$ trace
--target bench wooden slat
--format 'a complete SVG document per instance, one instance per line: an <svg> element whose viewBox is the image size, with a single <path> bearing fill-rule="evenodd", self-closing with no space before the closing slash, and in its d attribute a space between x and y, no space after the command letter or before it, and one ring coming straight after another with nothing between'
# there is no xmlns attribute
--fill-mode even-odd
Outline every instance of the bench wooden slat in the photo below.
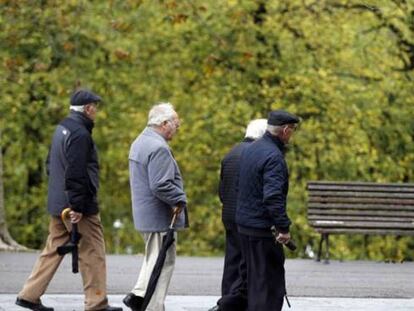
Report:
<svg viewBox="0 0 414 311"><path fill-rule="evenodd" d="M414 211L407 211L399 210L395 211L383 210L361 210L339 209L317 209L313 208L308 210L308 215L320 215L322 216L327 215L331 215L339 218L343 216L355 216L357 215L363 217L376 217L374 216L381 217L397 217L407 219L414 219Z"/></svg>
<svg viewBox="0 0 414 311"><path fill-rule="evenodd" d="M412 218L391 217L371 216L366 216L366 215L362 217L360 215L354 216L347 216L341 215L340 218L344 221L354 221L377 222L390 222L407 223L412 224L414 221L414 217ZM338 220L338 215L319 215L321 214L314 215L310 214L309 216L308 214L308 221L310 221L314 222L318 220Z"/></svg>
<svg viewBox="0 0 414 311"><path fill-rule="evenodd" d="M379 228L388 229L409 229L414 230L414 223L407 223L385 222L372 222L356 221L334 220L321 220L319 221L310 221L311 225L316 227L331 228L329 227L338 228L370 228L381 229Z"/></svg>
<svg viewBox="0 0 414 311"><path fill-rule="evenodd" d="M308 181L308 186L319 185L332 186L336 186L357 187L364 187L364 186L376 188L374 187L382 187L397 188L401 187L402 188L414 188L414 183L386 183L364 182L348 182L328 181L310 181L309 183Z"/></svg>
<svg viewBox="0 0 414 311"><path fill-rule="evenodd" d="M378 192L371 192L349 191L325 191L320 190L320 191L310 191L310 197L335 197L340 198L345 197L368 198L385 198L406 199L414 199L414 192L410 193Z"/></svg>
<svg viewBox="0 0 414 311"><path fill-rule="evenodd" d="M341 197L342 198L334 197L328 197L314 196L310 196L309 198L309 202L315 202L338 203L372 203L400 205L414 205L414 199L405 199L383 198L369 198Z"/></svg>
<svg viewBox="0 0 414 311"><path fill-rule="evenodd" d="M382 229L363 229L357 228L359 229L343 228L317 228L316 226L315 230L319 233L324 234L322 233L343 234L357 234L378 235L387 235L408 236L414 236L414 231L412 230L402 230L388 229L385 231Z"/></svg>
<svg viewBox="0 0 414 311"><path fill-rule="evenodd" d="M400 211L414 211L414 205L396 205L374 204L376 203L368 204L352 204L332 203L308 203L308 209L316 208L319 209L329 209L362 210L388 210L395 211L393 210Z"/></svg>
<svg viewBox="0 0 414 311"><path fill-rule="evenodd" d="M360 186L338 185L334 184L330 185L312 184L308 184L307 188L309 192L310 191L316 191L320 190L327 191L348 191L371 192L375 192L398 193L414 193L414 187L398 186L399 187L381 186Z"/></svg>

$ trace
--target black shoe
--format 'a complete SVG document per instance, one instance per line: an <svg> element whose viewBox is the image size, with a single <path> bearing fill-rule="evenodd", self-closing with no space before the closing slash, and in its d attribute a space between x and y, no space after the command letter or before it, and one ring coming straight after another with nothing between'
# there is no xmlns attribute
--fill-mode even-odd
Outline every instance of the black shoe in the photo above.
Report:
<svg viewBox="0 0 414 311"><path fill-rule="evenodd" d="M115 307L107 306L106 308L98 310L101 311L121 311L123 310L122 307Z"/></svg>
<svg viewBox="0 0 414 311"><path fill-rule="evenodd" d="M15 304L24 308L27 308L36 311L54 311L54 308L44 306L41 302L37 303L33 303L31 302L18 297L17 298Z"/></svg>
<svg viewBox="0 0 414 311"><path fill-rule="evenodd" d="M123 299L123 303L132 310L135 311L140 311L142 306L143 300L144 300L143 297L137 296L132 293L130 293L126 295L127 296Z"/></svg>

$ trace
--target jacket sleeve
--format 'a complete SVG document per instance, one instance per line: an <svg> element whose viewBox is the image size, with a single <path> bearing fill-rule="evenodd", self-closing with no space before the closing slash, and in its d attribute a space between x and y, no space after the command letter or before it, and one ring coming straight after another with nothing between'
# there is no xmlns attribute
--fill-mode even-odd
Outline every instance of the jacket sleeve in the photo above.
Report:
<svg viewBox="0 0 414 311"><path fill-rule="evenodd" d="M50 174L50 148L49 148L47 156L45 162L46 173L48 177Z"/></svg>
<svg viewBox="0 0 414 311"><path fill-rule="evenodd" d="M220 175L219 185L218 190L219 198L221 202L222 204L223 202L223 197L224 191L223 186L224 188L223 181L223 162L221 162Z"/></svg>
<svg viewBox="0 0 414 311"><path fill-rule="evenodd" d="M174 160L170 152L167 148L160 148L151 154L148 164L148 171L149 185L152 192L156 197L170 206L173 207L177 205L186 205L187 201L184 191L176 181L176 173Z"/></svg>
<svg viewBox="0 0 414 311"><path fill-rule="evenodd" d="M67 193L69 202L73 211L82 213L85 205L89 187L89 182L87 170L87 165L91 150L91 138L85 134L81 134L77 135L75 134L68 141L66 148L66 155L68 163L65 173L65 190Z"/></svg>
<svg viewBox="0 0 414 311"><path fill-rule="evenodd" d="M289 227L291 223L286 211L286 195L284 189L286 187L288 180L287 169L284 160L276 157L277 158L271 158L265 165L263 183L263 202L272 219L272 223L274 224L278 231L285 233L289 231Z"/></svg>

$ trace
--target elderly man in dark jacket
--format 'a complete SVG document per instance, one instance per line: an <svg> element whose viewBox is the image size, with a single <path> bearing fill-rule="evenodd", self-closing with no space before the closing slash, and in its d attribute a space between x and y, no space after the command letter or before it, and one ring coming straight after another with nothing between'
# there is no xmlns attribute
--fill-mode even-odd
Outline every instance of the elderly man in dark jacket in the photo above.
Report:
<svg viewBox="0 0 414 311"><path fill-rule="evenodd" d="M247 271L248 311L256 311L281 310L283 305L283 298L286 294L283 245L290 240L289 227L291 223L288 217L286 209L286 202L288 191L288 169L284 158L285 148L296 128L299 118L283 110L276 110L269 114L267 131L262 138L249 145L241 155L238 198L236 221L241 239L243 256L246 262ZM273 225L279 233L276 238L279 243L275 244L271 229Z"/></svg>
<svg viewBox="0 0 414 311"><path fill-rule="evenodd" d="M221 292L222 296L215 307L211 308L210 311L219 310L225 311L244 310L247 305L246 288L245 264L242 258L239 236L235 219L235 214L237 203L237 193L240 158L241 154L246 147L251 143L262 136L266 130L267 123L267 119L257 119L251 121L247 126L244 140L240 143L236 145L226 154L221 163L221 167L219 187L219 197L222 204L222 219L226 232L226 237L225 256Z"/></svg>
<svg viewBox="0 0 414 311"><path fill-rule="evenodd" d="M16 304L22 307L38 311L51 311L55 309L42 305L40 298L45 292L49 283L53 277L63 258L57 253L57 248L67 242L70 238L71 225L61 219L61 213L66 208L71 208L69 213L71 223L76 223L79 231L82 236L79 243L79 262L83 281L85 298L85 310L96 310L119 311L123 308L108 306L108 301L106 293L106 277L105 246L97 199L97 194L99 186L99 167L96 147L91 135L97 111L97 104L101 101L100 97L88 90L77 90L71 97L70 115L62 121L55 130L47 160L47 172L49 176L48 191L48 211L50 215L49 233L45 247L17 299Z"/></svg>

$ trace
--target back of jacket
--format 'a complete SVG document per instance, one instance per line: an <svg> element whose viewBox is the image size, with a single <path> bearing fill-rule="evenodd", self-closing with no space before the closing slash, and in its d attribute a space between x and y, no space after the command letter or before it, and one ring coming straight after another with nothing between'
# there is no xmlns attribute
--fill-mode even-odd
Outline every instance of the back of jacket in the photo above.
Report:
<svg viewBox="0 0 414 311"><path fill-rule="evenodd" d="M282 142L273 136L267 131L262 138L254 142L247 147L241 155L240 166L238 201L236 216L236 222L239 226L256 229L270 229L274 224L278 230L282 232L289 232L290 221L286 212L286 200L289 186L288 179L288 170L282 150L284 146Z"/></svg>
<svg viewBox="0 0 414 311"><path fill-rule="evenodd" d="M64 208L70 207L75 211L83 213L85 215L90 215L98 213L98 209L97 194L99 186L99 168L97 150L92 138L91 133L94 123L81 113L77 112L71 112L71 114L66 118L56 127L46 163L49 178L48 183L48 210L51 215L59 216Z"/></svg>
<svg viewBox="0 0 414 311"><path fill-rule="evenodd" d="M219 187L219 198L223 205L222 216L222 220L227 230L235 226L235 213L237 205L237 192L239 175L240 165L240 158L243 151L254 139L245 138L240 144L238 144L231 149L222 160L221 167Z"/></svg>

